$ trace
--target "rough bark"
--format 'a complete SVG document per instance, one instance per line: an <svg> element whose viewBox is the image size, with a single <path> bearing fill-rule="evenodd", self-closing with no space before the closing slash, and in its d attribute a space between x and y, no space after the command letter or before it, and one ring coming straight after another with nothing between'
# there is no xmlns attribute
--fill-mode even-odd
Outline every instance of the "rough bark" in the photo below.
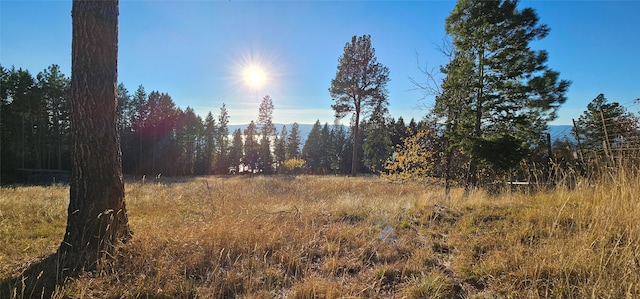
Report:
<svg viewBox="0 0 640 299"><path fill-rule="evenodd" d="M358 153L360 137L359 135L360 111L361 104L360 100L356 100L354 105L356 108L354 112L355 116L353 138L352 160L351 171L351 176L356 177L358 172Z"/></svg>
<svg viewBox="0 0 640 299"><path fill-rule="evenodd" d="M125 206L120 145L117 124L117 42L118 32L118 1L84 1L74 0L72 10L72 36L71 125L72 169L70 187L70 197L66 233L58 253L63 265L73 273L79 271L95 268L99 260L112 251L118 243L129 239L131 235Z"/></svg>

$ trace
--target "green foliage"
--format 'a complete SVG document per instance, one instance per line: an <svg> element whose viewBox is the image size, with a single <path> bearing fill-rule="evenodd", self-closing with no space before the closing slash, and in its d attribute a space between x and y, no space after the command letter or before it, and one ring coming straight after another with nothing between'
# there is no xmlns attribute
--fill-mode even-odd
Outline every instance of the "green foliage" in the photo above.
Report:
<svg viewBox="0 0 640 299"><path fill-rule="evenodd" d="M203 174L202 169L198 169L197 166L205 166L204 163L196 163L198 162L202 162L203 157L198 157L196 148L199 146L204 132L204 128L202 119L196 115L194 111L191 107L187 107L184 112L178 109L179 113L175 131L175 141L172 146L176 148L171 150L176 153L174 156L175 158L173 166L179 174L195 174L193 173ZM208 159L207 163L210 163L211 159Z"/></svg>
<svg viewBox="0 0 640 299"><path fill-rule="evenodd" d="M484 139L475 140L472 154L477 157L483 162L490 164L496 173L504 173L510 170L521 162L526 157L530 154L530 147L521 140L516 137L509 135L494 135Z"/></svg>
<svg viewBox="0 0 640 299"><path fill-rule="evenodd" d="M603 141L608 143L611 147L624 146L624 139L631 134L638 134L638 117L627 111L625 107L616 102L608 102L604 94L600 94L587 105L587 110L585 110L576 123L579 129L581 142L583 149L598 151L603 149ZM607 132L608 140L605 135L605 127Z"/></svg>
<svg viewBox="0 0 640 299"><path fill-rule="evenodd" d="M384 170L384 165L386 161L390 156L392 151L390 135L387 119L388 112L385 106L377 105L368 121L364 122L363 127L364 134L363 151L363 158L365 166L369 168L369 171L376 173Z"/></svg>
<svg viewBox="0 0 640 299"><path fill-rule="evenodd" d="M449 149L461 147L470 160L469 172L471 185L477 184L477 166L481 160L493 161L499 169L512 168L517 164L506 165L502 163L514 163L520 159L491 159L474 155L483 152L476 149L489 144L478 144L478 140L501 140L501 136L510 136L527 144L542 144L546 122L555 119L557 107L566 101L565 94L570 83L559 79L559 74L546 66L548 55L545 50L535 51L530 48L529 43L545 37L550 30L545 24L538 24L538 16L532 8L517 9L518 1L496 1L460 0L446 20L446 31L452 38L451 60L442 70L446 77L443 83L442 94L436 97L435 114L446 121L445 135L449 141ZM521 143L504 140L504 145L513 147L503 149L504 152L520 152Z"/></svg>
<svg viewBox="0 0 640 299"><path fill-rule="evenodd" d="M332 127L330 131L329 143L327 151L328 157L327 157L329 166L331 173L336 174L343 173L347 173L348 166L347 159L350 153L349 142L349 138L345 129L342 125L336 122Z"/></svg>
<svg viewBox="0 0 640 299"><path fill-rule="evenodd" d="M253 120L250 123L244 132L244 156L242 162L248 169L251 173L252 172L257 169L259 159L260 151L260 146L257 140L257 128Z"/></svg>
<svg viewBox="0 0 640 299"><path fill-rule="evenodd" d="M323 163L326 158L326 149L325 147L326 139L323 139L322 132L322 127L319 120L317 120L311 130L306 140L302 150L302 158L307 162L306 166L314 173L323 173Z"/></svg>
<svg viewBox="0 0 640 299"><path fill-rule="evenodd" d="M271 140L267 137L263 136L260 141L260 146L259 157L258 168L261 173L268 174L273 174L273 156L271 152Z"/></svg>
<svg viewBox="0 0 640 299"><path fill-rule="evenodd" d="M291 131L287 138L286 145L286 157L287 159L292 158L299 157L300 153L300 149L301 139L300 135L299 126L298 124L294 122L292 126Z"/></svg>
<svg viewBox="0 0 640 299"><path fill-rule="evenodd" d="M234 168L235 173L239 173L239 169L241 164L242 164L244 144L243 137L241 129L237 129L234 133L229 153L229 159L230 167Z"/></svg>
<svg viewBox="0 0 640 299"><path fill-rule="evenodd" d="M336 118L340 119L353 113L353 130L352 167L351 175L357 175L358 153L360 149L359 128L361 113L368 109L374 109L379 106L386 107L388 92L386 86L389 81L389 69L377 61L375 50L372 46L370 34L362 36L353 36L351 42L345 45L343 54L340 58L335 78L331 80L330 94L334 101L332 105Z"/></svg>
<svg viewBox="0 0 640 299"><path fill-rule="evenodd" d="M257 124L258 124L260 128L260 132L262 136L270 136L274 134L276 129L273 124L273 115L274 105L272 100L268 94L262 100L260 104L259 111L259 115Z"/></svg>
<svg viewBox="0 0 640 299"><path fill-rule="evenodd" d="M277 168L282 167L286 158L286 144L288 132L287 131L286 126L283 125L280 135L275 137L274 142L274 159ZM280 169L276 169L277 173Z"/></svg>
<svg viewBox="0 0 640 299"><path fill-rule="evenodd" d="M215 133L215 151L217 159L215 165L215 172L221 174L227 174L230 166L229 153L230 148L229 131L228 125L229 121L229 115L225 103L223 103L218 117L218 122L217 129Z"/></svg>
<svg viewBox="0 0 640 299"><path fill-rule="evenodd" d="M48 67L34 77L28 70L0 67L1 71L0 86L0 139L2 150L0 154L0 171L4 174L10 174L18 168L45 168L70 169L69 150L70 123L69 119L70 111L69 99L70 95L70 79L60 72L60 67L54 64Z"/></svg>
<svg viewBox="0 0 640 299"><path fill-rule="evenodd" d="M210 174L213 169L214 160L216 155L214 155L215 139L215 133L218 129L216 125L215 120L211 111L209 111L204 121L203 129L204 133L203 139L204 145L203 150L198 152L199 156L198 161L199 171L196 171L197 174Z"/></svg>

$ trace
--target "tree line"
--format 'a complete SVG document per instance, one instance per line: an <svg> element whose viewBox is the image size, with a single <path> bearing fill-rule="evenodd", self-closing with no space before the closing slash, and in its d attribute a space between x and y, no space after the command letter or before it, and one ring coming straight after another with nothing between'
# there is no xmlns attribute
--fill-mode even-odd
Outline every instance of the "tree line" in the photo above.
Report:
<svg viewBox="0 0 640 299"><path fill-rule="evenodd" d="M520 9L517 1L482 1L460 0L444 23L450 40L440 48L450 61L439 69L440 77L425 71L429 84L416 84L436 101L423 120L406 124L402 118L394 119L389 116L387 87L390 70L377 59L370 35L356 36L346 43L328 90L332 99L336 120L349 117L349 126L316 123L303 145L297 123L289 127L276 128L273 121L274 102L267 94L258 107L258 117L243 130L229 131L229 115L224 103L216 118L210 111L203 120L191 107L180 109L169 94L156 91L147 93L142 85L131 94L122 83L117 86L117 120L124 173L142 175L195 175L241 173L297 173L334 174L381 173L393 178L408 179L418 176L442 179L447 187L453 184L464 185L467 190L500 179L527 179L538 165L550 165L550 158L561 157L561 165L585 165L587 160L603 154L609 162L616 152L625 152L634 147L638 128L637 117L616 102L608 103L603 95L599 95L575 124L576 145L567 139L553 148L546 136L547 124L556 118L570 84L547 65L548 52L531 49L530 42L546 37L550 30L531 8ZM1 100L2 174L7 176L19 169L32 168L69 169L69 79L61 73L57 65L52 65L34 77L27 70L2 68ZM560 154L556 148L570 148Z"/></svg>
<svg viewBox="0 0 640 299"><path fill-rule="evenodd" d="M346 44L329 91L337 119L351 115L349 135L341 126L316 123L301 151L295 124L288 133L284 127L278 136L272 121L273 104L269 96L265 96L258 110L258 122L252 121L243 133L237 129L230 140L227 124L229 117L224 104L216 121L210 111L203 121L190 107L178 109L169 95L155 91L147 94L142 85L131 95L121 83L117 88L118 1L90 1L74 0L72 8L72 80L67 79L55 64L34 77L26 70L0 67L0 161L3 174L22 168L46 168L71 169L70 198L65 235L57 253L30 267L10 284L22 287L19 296L26 290L50 297L55 286L84 271L97 270L100 260L114 256L117 245L132 238L124 198L123 172L178 175L214 173L231 169L268 173L288 169L294 171L303 169L319 173L346 172L349 163L352 176L364 169L406 179L421 177L444 178L447 191L451 181L461 182L469 190L488 180L516 171L544 145L543 133L559 106L566 101L565 94L570 84L547 66L547 52L529 49L529 42L547 36L549 29L540 23L533 8L517 9L517 0L497 1L459 0L444 24L452 40L448 64L441 68L445 79L426 88L436 97L435 107L423 123L412 128L388 117L386 84L389 80L389 69L377 62L369 35L355 36ZM638 118L598 95L579 120L585 129L576 133L580 155L584 153L581 138L587 153L603 154L614 164L613 149L637 147ZM549 143L547 159L552 160L553 152ZM603 126L596 125L598 113Z"/></svg>
<svg viewBox="0 0 640 299"><path fill-rule="evenodd" d="M329 91L334 101L333 107L337 119L351 115L353 154L351 175L357 174L360 153L365 154L363 160L394 179L432 178L444 181L447 194L452 183L464 186L466 192L498 180L509 181L516 179L532 180L534 175L549 180L554 166L559 165L547 133L549 123L557 118L557 110L567 100L566 93L572 82L560 78L560 73L547 66L549 54L546 50L534 50L529 46L532 42L546 37L550 31L548 25L540 23L537 13L531 8L518 8L518 0L496 1L459 0L444 23L448 38L440 49L449 60L437 73L424 71L428 84L414 83L428 95L435 98L434 106L423 121L425 126L404 139L401 145L393 144L391 152L386 151L390 142L386 128L389 69L378 62L369 35L355 36L346 44ZM638 116L626 112L618 103L607 103L602 94L591 103L575 125L578 150L570 151L581 157L580 164L565 169L584 169L586 150L592 158L603 152L610 163L615 163L614 151L627 153L638 144ZM368 126L369 134L362 139L359 135L361 121ZM561 159L566 167L568 159L566 154ZM376 157L388 157L381 160Z"/></svg>
<svg viewBox="0 0 640 299"><path fill-rule="evenodd" d="M276 129L273 123L274 102L268 95L263 98L258 109L257 121L251 121L246 128L229 132L230 115L224 103L215 117L210 111L203 120L191 107L178 108L169 94L157 91L147 92L142 84L132 93L121 82L117 87L117 125L120 136L123 173L128 174L145 175L196 175L242 173L289 173L346 174L351 171L353 146L352 142L353 128L336 123L332 125L316 122L303 144L298 123ZM61 73L59 65L54 64L34 76L27 70L13 67L7 68L1 66L0 129L2 140L1 163L4 182L10 182L19 169L47 169L70 170L71 161L70 152L70 78ZM364 146L358 150L360 159L357 164L358 172L378 172L384 169L384 164L394 146L399 146L404 138L425 124L412 120L406 125L403 118L391 119L386 115L378 113L378 118L373 117L360 123L363 133L358 141Z"/></svg>

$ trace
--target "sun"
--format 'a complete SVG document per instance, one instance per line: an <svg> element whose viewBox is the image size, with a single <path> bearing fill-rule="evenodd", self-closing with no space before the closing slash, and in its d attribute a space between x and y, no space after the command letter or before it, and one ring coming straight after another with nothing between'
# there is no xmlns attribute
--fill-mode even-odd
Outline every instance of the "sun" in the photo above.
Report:
<svg viewBox="0 0 640 299"><path fill-rule="evenodd" d="M244 78L247 84L251 86L256 88L261 86L263 85L265 81L265 77L264 73L260 68L256 67L247 67L244 72Z"/></svg>
<svg viewBox="0 0 640 299"><path fill-rule="evenodd" d="M240 51L236 52L236 57L232 58L231 62L228 66L230 76L229 77L235 91L244 96L249 96L253 99L258 99L267 94L274 96L280 92L283 84L283 78L285 78L284 65L280 60L276 53L253 49L254 50Z"/></svg>

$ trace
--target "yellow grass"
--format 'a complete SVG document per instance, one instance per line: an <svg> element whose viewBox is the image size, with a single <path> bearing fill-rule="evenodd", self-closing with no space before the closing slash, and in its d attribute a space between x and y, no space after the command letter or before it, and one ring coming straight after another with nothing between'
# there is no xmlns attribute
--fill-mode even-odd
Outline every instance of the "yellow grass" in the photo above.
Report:
<svg viewBox="0 0 640 299"><path fill-rule="evenodd" d="M97 271L72 280L56 293L56 297L89 298L501 298L637 298L640 294L640 178L623 174L613 179L590 185L581 182L574 190L559 190L529 195L510 193L495 196L480 191L465 199L460 190L455 190L450 200L445 200L441 189L417 184L394 184L378 178L358 178L299 176L251 177L247 176L194 178L176 182L131 182L126 185L126 201L134 238L121 248L116 258L108 262ZM55 251L64 233L68 188L54 187L0 188L0 280L18 275L27 265ZM395 230L385 241L377 239L388 225Z"/></svg>

